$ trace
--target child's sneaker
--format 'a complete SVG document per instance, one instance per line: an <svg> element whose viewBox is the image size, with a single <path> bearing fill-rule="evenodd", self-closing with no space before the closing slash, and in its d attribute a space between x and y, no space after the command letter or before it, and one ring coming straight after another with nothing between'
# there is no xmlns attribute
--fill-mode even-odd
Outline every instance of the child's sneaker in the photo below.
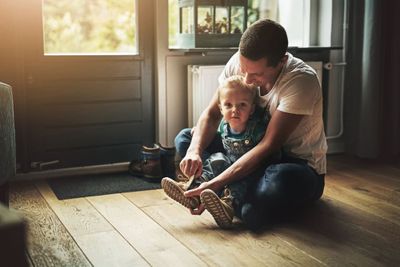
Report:
<svg viewBox="0 0 400 267"><path fill-rule="evenodd" d="M207 210L213 217L219 227L224 228L231 228L234 215L234 211L232 203L232 197L228 188L224 190L224 194L221 199L213 190L209 189L205 189L200 196L201 201L205 206Z"/></svg>
<svg viewBox="0 0 400 267"><path fill-rule="evenodd" d="M184 196L184 192L188 189L193 180L194 179L191 179L187 182L177 182L170 178L166 177L161 180L161 185L164 191L168 196L182 205L187 208L191 209L195 209L199 207L200 203L200 199L197 197L188 197Z"/></svg>

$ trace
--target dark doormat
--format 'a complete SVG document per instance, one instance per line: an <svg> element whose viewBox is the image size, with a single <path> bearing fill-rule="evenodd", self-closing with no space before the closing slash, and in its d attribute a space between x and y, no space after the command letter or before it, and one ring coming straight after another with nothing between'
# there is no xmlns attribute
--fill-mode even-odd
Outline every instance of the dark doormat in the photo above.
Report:
<svg viewBox="0 0 400 267"><path fill-rule="evenodd" d="M133 176L128 173L116 173L114 174L104 174L88 175L67 177L48 179L47 182L59 200L82 197L128 192L137 191L156 189L160 189L161 187L160 183L149 182Z"/></svg>

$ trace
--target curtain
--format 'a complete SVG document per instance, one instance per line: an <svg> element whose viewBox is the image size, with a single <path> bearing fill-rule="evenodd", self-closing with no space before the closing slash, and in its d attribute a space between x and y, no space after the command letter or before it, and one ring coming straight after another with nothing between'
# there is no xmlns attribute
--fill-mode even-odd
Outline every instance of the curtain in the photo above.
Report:
<svg viewBox="0 0 400 267"><path fill-rule="evenodd" d="M364 158L395 160L399 157L400 147L400 92L400 55L399 51L400 47L399 41L400 31L397 26L400 22L400 5L398 1L363 0L365 1L349 1L349 30L347 62L348 66L346 74L345 115L345 140L348 153Z"/></svg>
<svg viewBox="0 0 400 267"><path fill-rule="evenodd" d="M383 91L381 97L382 114L381 115L381 123L380 127L382 127L381 143L383 150L384 158L391 159L395 157L399 158L400 144L400 50L400 31L399 27L400 23L400 2L396 1L381 1L385 3L383 10L384 17L383 24L384 49L385 53L384 62L384 68L383 81L384 79Z"/></svg>

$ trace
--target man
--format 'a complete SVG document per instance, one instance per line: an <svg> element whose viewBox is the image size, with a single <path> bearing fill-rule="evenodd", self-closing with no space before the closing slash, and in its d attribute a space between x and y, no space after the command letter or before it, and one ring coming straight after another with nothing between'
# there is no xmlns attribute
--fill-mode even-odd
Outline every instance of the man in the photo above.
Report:
<svg viewBox="0 0 400 267"><path fill-rule="evenodd" d="M244 76L246 83L259 86L261 96L264 100L271 118L264 137L258 145L244 155L213 180L203 183L198 188L185 192L186 197L198 197L205 189L217 192L223 189L225 185L241 179L253 179L253 186L248 195L248 202L240 207L234 207L237 215L250 228L254 229L260 227L264 219L273 216L277 211L289 213L300 207L311 203L320 198L323 191L326 168L326 152L327 148L322 119L322 92L315 71L302 61L287 53L288 41L285 29L274 21L264 19L256 22L247 29L241 39L238 52L230 59L220 77L220 82L230 76L239 74ZM176 138L175 142L178 152L183 158L180 164L181 171L188 176L200 176L204 159L211 153L220 150L220 139L215 133L221 117L218 107L217 96L215 96L200 117L192 136L189 128L182 130ZM284 155L280 161L268 166L263 166L269 157L281 149ZM192 214L201 214L204 210L204 205L200 205L197 210L191 210ZM221 204L220 208L227 209Z"/></svg>

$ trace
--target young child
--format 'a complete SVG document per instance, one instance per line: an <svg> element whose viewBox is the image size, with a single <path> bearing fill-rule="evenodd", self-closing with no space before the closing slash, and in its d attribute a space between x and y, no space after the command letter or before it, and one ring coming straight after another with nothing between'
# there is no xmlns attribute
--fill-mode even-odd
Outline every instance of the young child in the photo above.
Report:
<svg viewBox="0 0 400 267"><path fill-rule="evenodd" d="M189 209L197 209L201 201L214 218L217 224L222 228L227 228L231 226L235 214L240 217L240 208L245 200L247 189L251 181L244 179L226 186L224 190L218 194L209 189L204 190L200 195L200 199L191 197L189 198L184 196L184 191L197 187L203 182L211 180L228 168L231 164L256 145L264 136L267 124L266 112L258 106L259 97L258 88L255 86L245 84L243 76L232 76L226 80L218 89L219 108L223 117L218 128L218 134L220 135L225 152L212 154L205 162L204 161L202 175L196 179L191 178L188 182L177 182L167 177L163 178L161 184L166 194L173 199Z"/></svg>

